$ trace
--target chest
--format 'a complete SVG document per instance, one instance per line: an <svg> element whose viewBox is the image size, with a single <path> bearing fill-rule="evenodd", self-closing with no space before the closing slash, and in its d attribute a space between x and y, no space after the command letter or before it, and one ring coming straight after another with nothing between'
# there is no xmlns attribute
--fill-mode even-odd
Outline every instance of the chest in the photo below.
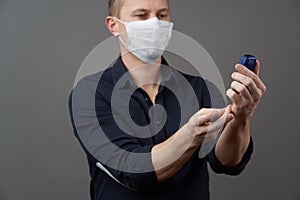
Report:
<svg viewBox="0 0 300 200"><path fill-rule="evenodd" d="M157 94L155 98L155 103L154 105L147 93L141 90L137 90L132 96L129 102L129 110L130 116L135 124L146 129L142 129L148 133L143 133L143 135L148 135L149 137L138 138L142 145L156 144L160 143L164 141L175 133L182 125L186 123L191 116L200 108L198 102L191 102L187 100L183 103L169 90L165 88L165 89Z"/></svg>

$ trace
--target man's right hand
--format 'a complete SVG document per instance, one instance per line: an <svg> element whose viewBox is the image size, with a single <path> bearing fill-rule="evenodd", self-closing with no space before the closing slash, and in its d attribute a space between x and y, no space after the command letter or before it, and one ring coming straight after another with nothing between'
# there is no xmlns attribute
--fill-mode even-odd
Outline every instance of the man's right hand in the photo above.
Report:
<svg viewBox="0 0 300 200"><path fill-rule="evenodd" d="M202 109L198 112L194 114L186 124L182 127L186 133L190 134L193 139L194 139L193 143L197 145L201 145L202 143L206 141L210 141L214 140L217 136L219 132L224 126L226 124L234 118L233 114L231 112L231 105L230 105L225 108L221 109L214 109L212 108L208 109L204 108Z"/></svg>

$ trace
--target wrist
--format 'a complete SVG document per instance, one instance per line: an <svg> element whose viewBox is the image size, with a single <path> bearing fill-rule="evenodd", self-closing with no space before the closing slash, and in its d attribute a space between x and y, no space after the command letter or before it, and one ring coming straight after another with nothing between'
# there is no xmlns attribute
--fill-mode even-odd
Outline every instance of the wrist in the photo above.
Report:
<svg viewBox="0 0 300 200"><path fill-rule="evenodd" d="M241 117L243 116L237 116L239 117L235 117L234 120L231 121L233 121L240 124L247 124L251 123L252 117L253 116L245 116Z"/></svg>

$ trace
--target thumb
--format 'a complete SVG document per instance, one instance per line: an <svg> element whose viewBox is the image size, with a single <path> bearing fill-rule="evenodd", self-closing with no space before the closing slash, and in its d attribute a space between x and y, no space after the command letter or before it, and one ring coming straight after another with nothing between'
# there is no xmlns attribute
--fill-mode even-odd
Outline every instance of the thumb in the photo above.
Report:
<svg viewBox="0 0 300 200"><path fill-rule="evenodd" d="M233 118L234 120L234 114L232 112L232 105L228 105L226 108L224 115L225 115L225 124L229 123Z"/></svg>

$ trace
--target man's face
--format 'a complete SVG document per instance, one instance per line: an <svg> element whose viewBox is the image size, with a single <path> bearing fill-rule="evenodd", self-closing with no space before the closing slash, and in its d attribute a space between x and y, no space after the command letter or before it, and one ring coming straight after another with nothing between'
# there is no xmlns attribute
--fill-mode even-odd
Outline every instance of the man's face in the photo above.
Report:
<svg viewBox="0 0 300 200"><path fill-rule="evenodd" d="M161 20L171 21L170 20L170 16L169 9L168 0L124 0L124 4L121 9L120 12L120 20L127 22L143 20L146 20L151 18L156 17ZM119 29L120 32L126 32L125 26L120 26Z"/></svg>

